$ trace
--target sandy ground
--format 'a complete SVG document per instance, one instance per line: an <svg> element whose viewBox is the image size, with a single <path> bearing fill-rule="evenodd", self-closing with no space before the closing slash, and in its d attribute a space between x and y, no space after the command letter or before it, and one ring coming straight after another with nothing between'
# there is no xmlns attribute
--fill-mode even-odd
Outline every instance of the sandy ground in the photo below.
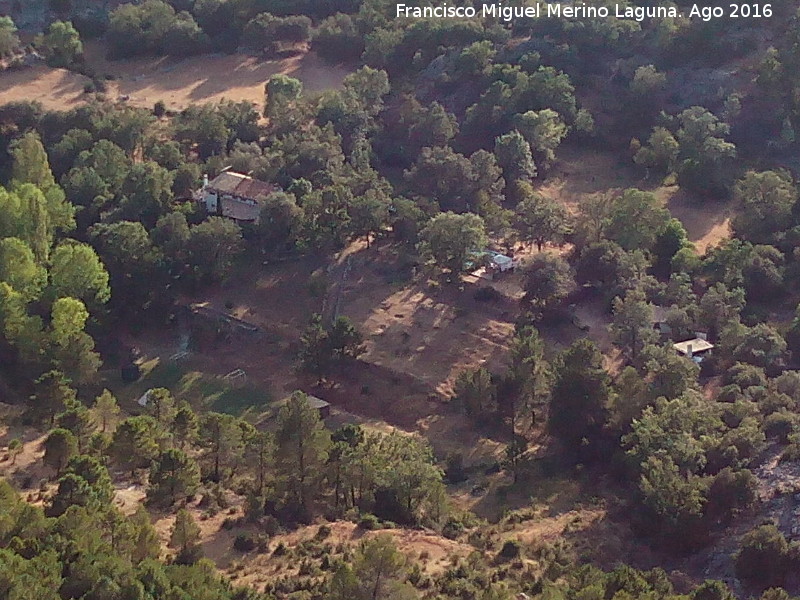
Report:
<svg viewBox="0 0 800 600"><path fill-rule="evenodd" d="M695 245L698 252L702 254L709 248L731 237L730 216L732 209L731 203L721 203L709 202L704 204L692 203L684 193L673 187L671 188L664 188L668 195L668 206L673 216L681 221L686 229L689 238Z"/></svg>
<svg viewBox="0 0 800 600"><path fill-rule="evenodd" d="M0 428L0 476L9 479L18 489L29 491L38 489L40 482L52 476L53 472L42 463L43 452L42 445L46 435L31 429L20 430L16 428L10 431L5 428ZM23 451L16 458L12 464L6 453L7 443L15 437L23 441Z"/></svg>
<svg viewBox="0 0 800 600"><path fill-rule="evenodd" d="M42 443L47 435L32 428L8 424L15 422L21 413L21 407L0 402L0 477L5 477L18 489L28 492L38 489L40 482L52 476L53 472L42 463L43 452ZM12 462L7 453L7 446L12 439L19 439L23 444L23 450Z"/></svg>
<svg viewBox="0 0 800 600"><path fill-rule="evenodd" d="M297 78L303 82L306 92L318 92L339 86L349 71L344 68L326 63L314 53L303 53L287 59L265 61L255 57L238 54L227 55L217 54L180 59L165 57L147 57L116 61L105 60L103 44L91 42L86 45L87 62L101 78L109 74L115 78L107 82L107 97L114 101L125 95L130 105L151 108L158 100L163 101L169 109L180 110L190 105L227 99L237 101L249 101L260 106L264 99L264 85L273 74L284 74ZM61 110L69 109L88 101L93 96L82 93L89 78L68 71L41 65L17 71L0 72L0 104L24 100L38 100L46 109Z"/></svg>

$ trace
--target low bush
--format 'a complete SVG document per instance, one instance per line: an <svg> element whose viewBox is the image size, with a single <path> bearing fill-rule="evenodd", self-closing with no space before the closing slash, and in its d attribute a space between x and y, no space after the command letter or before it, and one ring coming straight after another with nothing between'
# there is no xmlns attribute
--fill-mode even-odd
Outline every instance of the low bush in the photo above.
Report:
<svg viewBox="0 0 800 600"><path fill-rule="evenodd" d="M319 540L323 540L331 535L331 529L329 525L324 524L319 527L315 536L315 539Z"/></svg>
<svg viewBox="0 0 800 600"><path fill-rule="evenodd" d="M499 553L499 557L504 559L509 560L515 559L519 557L521 553L521 546L519 542L515 540L507 540L503 545Z"/></svg>
<svg viewBox="0 0 800 600"><path fill-rule="evenodd" d="M365 530L375 530L380 528L380 522L378 518L374 515L370 513L362 515L358 523L358 527Z"/></svg>
<svg viewBox="0 0 800 600"><path fill-rule="evenodd" d="M256 541L252 535L252 534L245 532L239 534L235 537L233 545L234 549L240 552L249 552L253 551L256 547Z"/></svg>

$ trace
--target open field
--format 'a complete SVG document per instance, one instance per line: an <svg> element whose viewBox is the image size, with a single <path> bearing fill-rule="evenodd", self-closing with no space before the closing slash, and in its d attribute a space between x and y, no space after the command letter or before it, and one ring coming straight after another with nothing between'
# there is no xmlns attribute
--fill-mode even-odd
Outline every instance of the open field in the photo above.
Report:
<svg viewBox="0 0 800 600"><path fill-rule="evenodd" d="M537 191L562 202L573 211L577 211L583 201L588 198L597 195L621 193L625 189L633 187L652 192L668 207L673 216L680 219L687 231L689 239L701 254L709 247L717 244L730 236L730 221L731 203L702 199L690 198L675 185L665 185L655 177L648 179L642 178L641 173L629 158L593 150L566 146L559 149L557 164Z"/></svg>
<svg viewBox="0 0 800 600"><path fill-rule="evenodd" d="M135 401L150 387L167 387L199 409L225 410L243 415L255 422L269 420L280 401L296 389L302 389L330 401L333 406L332 423L358 422L369 428L384 430L395 428L420 433L429 439L441 458L453 451L463 452L466 464L492 464L501 453L503 445L484 436L466 418L452 410L446 402L452 392L452 381L461 369L485 363L495 370L502 366L516 314L516 303L484 303L474 300L475 284L428 289L408 277L411 273L402 266L396 245L381 243L368 249L358 242L348 249L352 263L349 277L341 285L340 314L350 316L366 338L367 351L362 360L337 374L335 385L317 386L314 380L296 372L295 357L299 348L299 337L313 313L337 302L329 293L309 294L309 283L315 280L325 281L329 290L335 290L334 280L340 275L336 261L330 265L311 257L267 265L251 260L224 285L193 299L219 311L230 313L260 328L257 334L242 332L214 338L192 335L189 357L177 364L169 358L180 349L185 332L178 326L138 335L120 334L121 347L137 346L142 352L142 378L134 384L122 384L118 369L107 369L102 375L123 406L138 411ZM235 369L244 369L248 380L240 386L230 386L221 377ZM512 287L512 276L501 283Z"/></svg>
<svg viewBox="0 0 800 600"><path fill-rule="evenodd" d="M114 101L125 95L128 104L151 109L157 101L163 101L170 110L181 110L193 104L225 100L248 101L261 106L264 100L264 84L274 74L285 74L303 81L305 90L312 93L338 87L349 71L345 68L328 64L315 54L304 52L287 59L266 61L256 57L238 54L213 54L181 59L166 57L145 57L109 62L105 57L105 48L99 41L86 44L87 65L102 79L108 74L114 77L107 82L107 97ZM90 81L87 77L65 70L39 65L25 69L0 73L0 105L10 102L29 100L38 100L49 110L68 110L90 100L92 95L84 93L84 85Z"/></svg>

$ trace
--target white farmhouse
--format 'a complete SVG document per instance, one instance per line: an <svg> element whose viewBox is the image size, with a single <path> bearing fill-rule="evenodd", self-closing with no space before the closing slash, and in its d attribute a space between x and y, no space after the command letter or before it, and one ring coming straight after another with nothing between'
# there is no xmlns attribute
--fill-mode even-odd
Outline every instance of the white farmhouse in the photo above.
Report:
<svg viewBox="0 0 800 600"><path fill-rule="evenodd" d="M278 186L255 179L248 175L226 170L211 181L205 176L202 188L196 192L195 198L203 204L208 214L221 216L229 218L239 223L257 223L261 211L263 199L271 193L280 190Z"/></svg>

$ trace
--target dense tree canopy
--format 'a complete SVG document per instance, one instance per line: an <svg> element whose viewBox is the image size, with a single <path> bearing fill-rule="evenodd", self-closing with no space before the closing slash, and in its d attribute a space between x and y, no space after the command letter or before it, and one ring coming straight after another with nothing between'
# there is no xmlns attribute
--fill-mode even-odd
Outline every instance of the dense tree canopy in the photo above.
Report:
<svg viewBox="0 0 800 600"><path fill-rule="evenodd" d="M763 510L784 501L766 495L800 458L800 312L800 208L796 184L800 78L796 6L769 5L774 16L742 19L581 17L438 19L397 17L395 3L376 0L147 0L104 7L52 0L40 24L16 2L0 20L0 58L11 82L38 57L84 76L86 93L59 112L27 100L0 107L0 390L5 436L0 468L23 495L0 480L0 597L14 598L259 600L263 598L447 598L507 600L521 593L547 600L680 598L664 571L639 572L622 564L607 574L588 565L608 548L585 543L586 522L576 517L562 535L529 543L519 521L545 521L555 491L585 479L598 489L582 499L625 535L610 558L624 562L630 547L689 554L682 564L696 575L694 551L710 545L709 576L734 575L747 593L794 583L798 551L785 521L765 525ZM204 53L216 53L238 82L271 68L259 101L202 102L228 85L227 73L205 72L186 109L171 103L172 71L201 64ZM273 187L253 200L254 222L207 213L196 192L223 171L243 172ZM117 97L114 59L138 56L156 66L164 83L151 88L155 106ZM253 582L249 551L275 569L255 589L237 590L206 559L231 542L230 575ZM411 552L440 533L454 541L441 565ZM683 593L690 598L733 599L726 585L711 580ZM717 541L733 522L756 525L732 548ZM714 347L700 356L684 357L674 343L706 338ZM148 501L134 513L115 508L133 487ZM494 249L514 258L512 271L492 268ZM295 386L331 402L331 414L300 390L283 398ZM790 591L767 589L761 600L788 600ZM104 44L111 62L96 63L94 44ZM519 497L532 498L536 507L508 510ZM460 274L485 265L481 281ZM248 381L222 377L246 369ZM86 49L81 38L106 36ZM500 518L484 524L472 511Z"/></svg>

